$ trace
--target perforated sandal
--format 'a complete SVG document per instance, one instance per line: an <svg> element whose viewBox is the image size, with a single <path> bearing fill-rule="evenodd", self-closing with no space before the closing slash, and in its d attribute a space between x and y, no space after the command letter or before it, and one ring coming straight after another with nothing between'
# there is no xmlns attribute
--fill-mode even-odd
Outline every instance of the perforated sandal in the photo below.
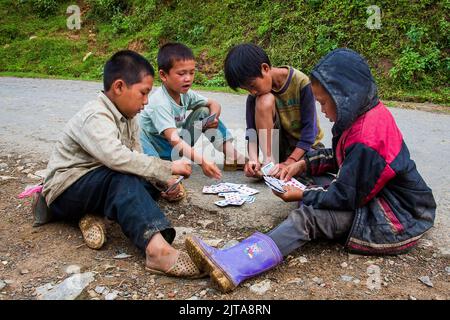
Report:
<svg viewBox="0 0 450 320"><path fill-rule="evenodd" d="M183 184L181 182L179 185L180 190L177 196L173 198L167 198L165 199L169 202L178 202L186 198L187 195L186 190Z"/></svg>
<svg viewBox="0 0 450 320"><path fill-rule="evenodd" d="M169 269L165 272L147 267L146 266L146 270L154 274L163 275L172 277L176 277L194 279L201 278L207 276L207 273L201 273L200 271L186 252L180 251L176 261Z"/></svg>
<svg viewBox="0 0 450 320"><path fill-rule="evenodd" d="M98 250L102 247L106 240L106 229L103 220L99 217L92 215L86 215L80 220L79 225L81 231L86 244L89 248Z"/></svg>

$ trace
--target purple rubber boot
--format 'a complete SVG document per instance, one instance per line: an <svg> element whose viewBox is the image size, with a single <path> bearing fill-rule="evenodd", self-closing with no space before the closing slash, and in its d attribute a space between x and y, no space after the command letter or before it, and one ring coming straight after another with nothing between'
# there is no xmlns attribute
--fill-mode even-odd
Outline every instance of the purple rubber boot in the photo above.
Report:
<svg viewBox="0 0 450 320"><path fill-rule="evenodd" d="M262 273L274 267L282 262L283 258L281 252L271 238L261 233L257 232L251 236L234 246L223 250L216 249L207 245L201 240L194 236L188 237L185 242L186 248L193 261L201 271L207 271L222 292L229 292L239 285L243 281Z"/></svg>

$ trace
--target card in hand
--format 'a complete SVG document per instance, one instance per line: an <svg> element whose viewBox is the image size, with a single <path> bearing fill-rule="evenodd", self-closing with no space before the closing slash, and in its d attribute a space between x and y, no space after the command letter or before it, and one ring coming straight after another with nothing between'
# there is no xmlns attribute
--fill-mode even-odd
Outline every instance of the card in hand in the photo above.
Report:
<svg viewBox="0 0 450 320"><path fill-rule="evenodd" d="M273 162L271 162L267 164L262 167L261 170L265 176L268 176L272 168L275 166Z"/></svg>
<svg viewBox="0 0 450 320"><path fill-rule="evenodd" d="M178 184L184 179L184 176L180 176L175 182L175 183L168 187L169 188L165 191L164 192L166 193L171 191L175 189Z"/></svg>
<svg viewBox="0 0 450 320"><path fill-rule="evenodd" d="M284 184L287 185L295 187L299 189L304 190L306 189L306 186L294 178L290 178L292 179Z"/></svg>
<svg viewBox="0 0 450 320"><path fill-rule="evenodd" d="M208 125L214 121L216 117L216 113L213 113L213 114L202 120L202 128L205 129Z"/></svg>

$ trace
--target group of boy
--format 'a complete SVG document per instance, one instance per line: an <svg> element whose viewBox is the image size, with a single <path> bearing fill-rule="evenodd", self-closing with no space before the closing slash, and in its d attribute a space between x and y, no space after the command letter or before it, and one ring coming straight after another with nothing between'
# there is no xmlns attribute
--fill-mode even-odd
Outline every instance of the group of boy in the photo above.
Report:
<svg viewBox="0 0 450 320"><path fill-rule="evenodd" d="M105 226L98 217L103 216L118 223L127 237L146 255L145 265L150 272L179 277L195 278L209 274L222 291L230 291L246 278L243 274L259 274L279 264L285 256L309 241L320 238L335 239L347 237L346 247L360 253L399 253L411 248L434 221L435 204L431 191L417 172L393 118L378 99L376 87L367 64L359 54L347 49L338 49L323 58L313 70L311 78L291 66L274 67L263 49L253 44L239 44L229 51L224 64L225 78L231 88L249 91L246 105L247 157L239 153L233 144L233 136L221 119L221 107L218 102L191 90L197 65L192 50L180 43L167 43L159 49L157 60L159 77L163 85L151 94L155 73L151 64L140 54L127 50L117 52L104 64L103 91L75 115L67 124L51 155L42 193L35 198L35 218L42 223L55 219L78 222L84 238L89 247L99 249L105 241ZM297 175L320 176L328 172L328 180L316 180L304 190L287 187L285 193L273 193L285 201L300 201L300 207L291 213L286 221L267 234L256 233L228 251L208 247L199 238L189 237L186 242L187 253L172 247L175 231L157 203L159 197L178 202L187 195L180 177L188 178L192 172L190 161L199 165L206 177L221 179L222 173L218 166L193 148L202 134L224 155L224 170L242 169L247 177L262 178L261 166L271 162L276 164L268 174L285 180ZM326 116L333 123L333 147L326 149L321 142L323 135L316 112L316 98ZM388 126L389 136L374 137L377 126ZM381 214L384 223L371 223ZM252 258L245 254L246 248L253 248ZM276 131L280 140L273 142Z"/></svg>

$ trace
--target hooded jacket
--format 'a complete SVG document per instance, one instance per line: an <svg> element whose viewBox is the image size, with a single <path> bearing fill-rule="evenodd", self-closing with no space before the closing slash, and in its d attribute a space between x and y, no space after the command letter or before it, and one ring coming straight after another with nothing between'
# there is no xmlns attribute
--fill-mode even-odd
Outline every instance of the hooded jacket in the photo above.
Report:
<svg viewBox="0 0 450 320"><path fill-rule="evenodd" d="M335 179L327 186L321 187L311 186L304 191L303 203L317 209L354 210L356 215L346 243L346 248L351 252L367 254L396 254L405 252L412 248L423 234L434 225L436 205L432 192L420 175L391 113L377 98L377 88L367 63L360 55L350 49L336 49L321 59L312 72L312 77L318 80L334 101L336 106L337 118L332 130L333 136L332 148L308 152L305 158L309 174L320 175L326 172L333 172L337 174Z"/></svg>

